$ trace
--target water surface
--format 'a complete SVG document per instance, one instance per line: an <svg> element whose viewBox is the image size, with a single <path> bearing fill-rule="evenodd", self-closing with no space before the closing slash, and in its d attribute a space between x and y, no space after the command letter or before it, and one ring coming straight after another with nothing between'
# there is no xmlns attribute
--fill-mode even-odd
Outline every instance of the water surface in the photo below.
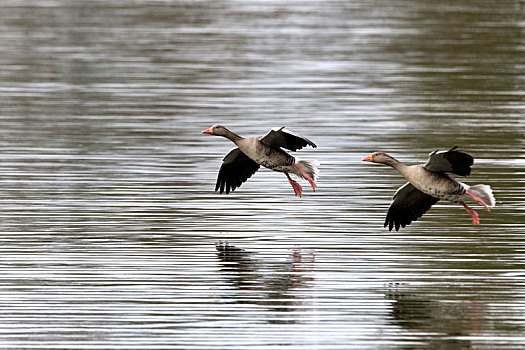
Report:
<svg viewBox="0 0 525 350"><path fill-rule="evenodd" d="M523 220L525 213L523 119L524 86L523 3L519 1L466 1L438 4L432 1L209 1L107 1L11 0L0 5L0 95L0 229L0 302L1 348L224 349L422 349L516 349L525 346L525 250ZM392 194L405 181L390 168L361 162L361 158L381 149L408 163L424 162L430 151L456 145L477 158L469 182L491 184L498 202L491 214L479 208L481 226L474 226L462 206L441 202L421 219L397 233L382 228ZM263 135L272 127L283 125L312 139L320 147L301 150L300 157L319 160L321 175L316 193L305 183L302 199L295 196L284 175L262 169L230 196L213 192L222 157L233 147L229 141L199 133L218 122L245 136Z"/></svg>

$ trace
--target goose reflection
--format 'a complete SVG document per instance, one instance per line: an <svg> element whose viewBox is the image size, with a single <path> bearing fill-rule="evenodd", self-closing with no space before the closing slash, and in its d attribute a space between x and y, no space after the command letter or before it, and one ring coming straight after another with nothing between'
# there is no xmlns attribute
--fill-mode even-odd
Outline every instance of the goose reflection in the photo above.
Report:
<svg viewBox="0 0 525 350"><path fill-rule="evenodd" d="M476 348L483 344L476 344L475 340L466 338L484 332L490 326L487 322L487 307L484 303L474 299L450 302L445 301L442 295L435 294L397 284L390 285L385 295L386 299L393 301L390 316L395 323L411 333L423 334L428 336L427 345L433 349L465 349ZM445 334L446 338L432 336L436 334Z"/></svg>
<svg viewBox="0 0 525 350"><path fill-rule="evenodd" d="M294 249L284 261L267 260L256 257L256 254L247 251L227 242L216 242L217 255L221 262L220 272L229 286L233 287L233 292L229 291L223 296L228 303L247 304L254 304L267 307L269 311L283 313L297 310L299 306L305 305L311 294L308 290L305 294L305 289L310 289L314 280L312 275L315 257L313 252L304 252L299 249ZM285 318L281 317L272 317L267 322L274 323L297 323L298 317Z"/></svg>

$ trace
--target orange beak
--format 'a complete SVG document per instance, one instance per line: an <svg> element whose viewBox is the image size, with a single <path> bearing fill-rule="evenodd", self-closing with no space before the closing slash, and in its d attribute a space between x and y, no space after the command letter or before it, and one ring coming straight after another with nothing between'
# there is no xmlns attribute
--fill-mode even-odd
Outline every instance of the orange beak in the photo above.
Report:
<svg viewBox="0 0 525 350"><path fill-rule="evenodd" d="M202 131L203 134L213 134L212 127L211 127L207 129Z"/></svg>
<svg viewBox="0 0 525 350"><path fill-rule="evenodd" d="M362 159L362 161L373 161L373 159L371 155L369 156L368 156Z"/></svg>

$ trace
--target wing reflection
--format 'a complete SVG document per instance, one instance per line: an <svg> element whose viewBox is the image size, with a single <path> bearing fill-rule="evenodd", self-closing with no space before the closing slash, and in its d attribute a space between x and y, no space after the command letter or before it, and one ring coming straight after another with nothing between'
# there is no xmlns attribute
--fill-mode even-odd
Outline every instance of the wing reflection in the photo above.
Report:
<svg viewBox="0 0 525 350"><path fill-rule="evenodd" d="M216 242L217 255L222 264L220 271L228 285L233 287L234 294L229 290L224 296L228 303L249 304L254 304L267 307L270 311L282 313L297 310L299 306L304 305L310 297L313 284L314 279L312 275L315 257L313 252L303 252L299 249L295 249L287 256L285 261L266 260L258 257L252 253L226 242ZM297 317L284 318L280 317L271 317L267 322L274 323L295 323L299 321Z"/></svg>
<svg viewBox="0 0 525 350"><path fill-rule="evenodd" d="M464 349L477 348L476 340L471 337L484 331L487 329L488 309L484 303L476 300L459 300L455 298L449 301L441 295L429 291L408 287L402 284L390 285L385 295L386 299L393 301L390 315L395 323L411 333L427 334L430 348L443 349ZM447 337L431 337L436 334L445 334Z"/></svg>

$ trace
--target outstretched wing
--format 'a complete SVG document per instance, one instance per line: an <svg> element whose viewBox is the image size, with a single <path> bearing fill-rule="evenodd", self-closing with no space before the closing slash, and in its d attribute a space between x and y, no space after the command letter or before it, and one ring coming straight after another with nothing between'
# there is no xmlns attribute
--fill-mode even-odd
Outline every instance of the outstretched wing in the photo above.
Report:
<svg viewBox="0 0 525 350"><path fill-rule="evenodd" d="M473 157L468 154L456 150L458 146L455 146L447 151L435 151L430 154L430 158L424 166L427 170L435 172L444 172L453 173L462 176L470 176L471 168L474 162Z"/></svg>
<svg viewBox="0 0 525 350"><path fill-rule="evenodd" d="M259 164L258 164L247 156L238 148L234 148L226 155L220 168L216 184L215 191L219 190L220 194L221 194L225 191L227 195L231 190L232 192L254 174L259 168Z"/></svg>
<svg viewBox="0 0 525 350"><path fill-rule="evenodd" d="M404 227L414 221L415 221L430 209L439 199L421 192L410 183L407 183L399 188L395 194L394 193L393 201L388 211L386 219L384 223L384 227L388 226L390 232L394 226L397 232L400 227Z"/></svg>
<svg viewBox="0 0 525 350"><path fill-rule="evenodd" d="M293 151L295 151L309 145L315 148L318 146L308 139L289 130L284 127L279 128L274 128L270 130L267 134L260 138L260 141L266 144L271 146L284 148Z"/></svg>

